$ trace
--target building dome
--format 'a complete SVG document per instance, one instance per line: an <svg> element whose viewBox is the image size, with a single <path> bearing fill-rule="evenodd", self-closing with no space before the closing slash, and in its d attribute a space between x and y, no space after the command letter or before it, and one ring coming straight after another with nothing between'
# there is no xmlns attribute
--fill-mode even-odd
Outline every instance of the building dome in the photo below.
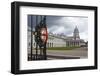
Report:
<svg viewBox="0 0 100 76"><path fill-rule="evenodd" d="M79 29L78 31L77 25L74 30L74 33L79 33Z"/></svg>
<svg viewBox="0 0 100 76"><path fill-rule="evenodd" d="M77 29L77 26L76 26L73 33L74 40L76 40L80 39L78 27Z"/></svg>

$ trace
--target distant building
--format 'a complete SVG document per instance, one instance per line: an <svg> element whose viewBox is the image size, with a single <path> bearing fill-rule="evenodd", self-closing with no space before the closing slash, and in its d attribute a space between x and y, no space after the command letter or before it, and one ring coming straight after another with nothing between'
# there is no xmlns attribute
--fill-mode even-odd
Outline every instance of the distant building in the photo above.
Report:
<svg viewBox="0 0 100 76"><path fill-rule="evenodd" d="M73 36L69 36L61 35L50 33L48 35L47 47L66 47L79 46L85 46L86 44L84 40L82 39L80 39L79 31L77 27L75 27L73 34ZM30 46L31 44L31 33L32 32L28 31L28 48L32 47ZM33 47L36 47L36 44L34 38L34 34L33 36Z"/></svg>
<svg viewBox="0 0 100 76"><path fill-rule="evenodd" d="M73 33L73 36L67 36L69 37L65 36L58 36L51 34L47 35L50 36L48 38L47 47L66 47L79 46L85 45L85 43L83 39L80 39L79 32L78 28L76 26Z"/></svg>

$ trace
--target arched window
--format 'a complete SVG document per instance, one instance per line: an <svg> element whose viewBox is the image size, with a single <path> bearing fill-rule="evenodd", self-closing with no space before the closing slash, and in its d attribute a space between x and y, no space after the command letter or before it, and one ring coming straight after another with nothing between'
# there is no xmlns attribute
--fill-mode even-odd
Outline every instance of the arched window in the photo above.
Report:
<svg viewBox="0 0 100 76"><path fill-rule="evenodd" d="M78 45L79 47L79 43L78 41Z"/></svg>
<svg viewBox="0 0 100 76"><path fill-rule="evenodd" d="M75 42L76 47L77 46L77 42Z"/></svg>
<svg viewBox="0 0 100 76"><path fill-rule="evenodd" d="M73 41L73 45L74 47L74 43Z"/></svg>
<svg viewBox="0 0 100 76"><path fill-rule="evenodd" d="M50 46L51 48L51 44L50 42Z"/></svg>
<svg viewBox="0 0 100 76"><path fill-rule="evenodd" d="M69 42L67 42L67 46L69 46Z"/></svg>
<svg viewBox="0 0 100 76"><path fill-rule="evenodd" d="M75 43L74 41L74 45L75 47Z"/></svg>
<svg viewBox="0 0 100 76"><path fill-rule="evenodd" d="M48 48L49 46L49 41L48 43Z"/></svg>

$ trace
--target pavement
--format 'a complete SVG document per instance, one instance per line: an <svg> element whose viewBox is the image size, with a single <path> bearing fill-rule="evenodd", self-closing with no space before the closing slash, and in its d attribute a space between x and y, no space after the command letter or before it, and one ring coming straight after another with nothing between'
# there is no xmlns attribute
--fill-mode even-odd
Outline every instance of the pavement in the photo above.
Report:
<svg viewBox="0 0 100 76"><path fill-rule="evenodd" d="M48 60L59 59L77 59L88 58L88 48L86 47L82 47L80 48L76 48L72 50L47 50L47 58ZM34 55L36 53L34 49L33 52ZM38 56L39 54L39 49L38 51ZM34 59L33 58L33 60L34 60Z"/></svg>
<svg viewBox="0 0 100 76"><path fill-rule="evenodd" d="M47 53L48 59L74 59L87 58L88 56L88 51L87 47L80 47L82 48L78 48L71 50L59 50L61 51L53 50L47 50Z"/></svg>

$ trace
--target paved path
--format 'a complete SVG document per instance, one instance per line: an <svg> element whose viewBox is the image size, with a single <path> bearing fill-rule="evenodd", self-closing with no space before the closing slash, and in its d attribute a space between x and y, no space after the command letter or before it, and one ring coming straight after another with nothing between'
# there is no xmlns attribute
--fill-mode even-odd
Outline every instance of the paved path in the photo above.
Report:
<svg viewBox="0 0 100 76"><path fill-rule="evenodd" d="M57 58L61 59L63 58L64 59L69 59L73 58L71 59L80 58L87 58L88 53L87 48L88 47L80 47L82 48L78 48L71 50L64 50L60 51L54 50L47 50L48 59L59 59ZM51 56L51 57L50 58L50 56ZM54 58L54 56L55 56L55 57ZM62 58L60 58L60 57L61 57ZM66 57L67 58L65 58L65 57Z"/></svg>
<svg viewBox="0 0 100 76"><path fill-rule="evenodd" d="M88 51L87 47L80 47L82 48L78 48L71 50L47 50L47 59L51 59L49 60L54 59L74 59L87 58L88 56ZM33 50L33 54L37 53L35 52L37 51ZM39 51L38 49L38 53L39 55Z"/></svg>

